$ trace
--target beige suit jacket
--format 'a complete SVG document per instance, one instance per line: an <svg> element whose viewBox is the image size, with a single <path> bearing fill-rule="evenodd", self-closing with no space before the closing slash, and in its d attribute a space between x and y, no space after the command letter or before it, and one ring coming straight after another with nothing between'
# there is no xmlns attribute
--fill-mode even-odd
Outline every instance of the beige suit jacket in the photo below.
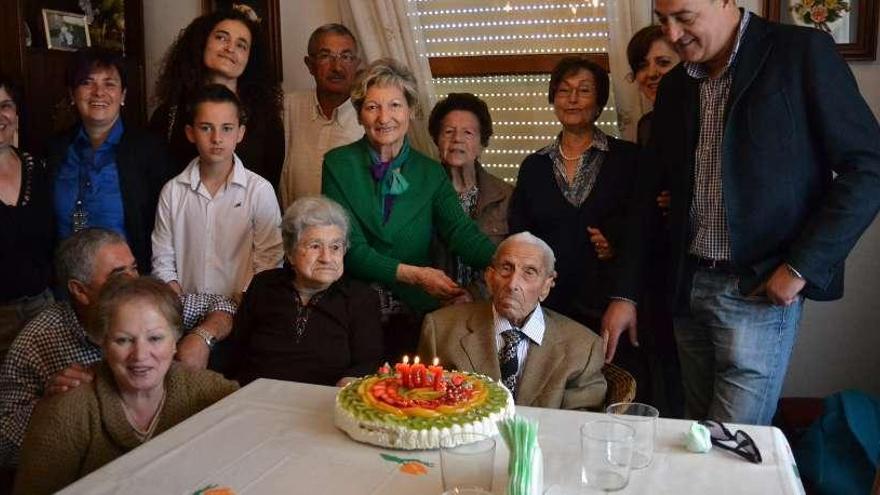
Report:
<svg viewBox="0 0 880 495"><path fill-rule="evenodd" d="M596 334L578 323L558 313L544 308L545 330L541 346L531 342L518 388L516 405L569 409L599 409L603 405L607 385L601 370L604 360L602 341ZM480 373L499 381L501 375L495 336L491 302L484 301L470 304L449 306L426 315L422 329L418 354L427 363L436 355L445 368Z"/></svg>

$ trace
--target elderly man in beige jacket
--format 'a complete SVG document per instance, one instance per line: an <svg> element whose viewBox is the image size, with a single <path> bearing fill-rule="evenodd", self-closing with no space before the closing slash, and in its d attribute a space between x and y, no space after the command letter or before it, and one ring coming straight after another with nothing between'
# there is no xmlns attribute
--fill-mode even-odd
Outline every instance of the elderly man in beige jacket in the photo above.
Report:
<svg viewBox="0 0 880 495"><path fill-rule="evenodd" d="M490 267L486 269L485 277L493 300L446 307L427 315L423 324L418 354L425 360L437 356L443 365L449 368L480 373L501 381L514 394L516 405L570 409L599 409L605 400L606 383L601 371L604 359L602 340L590 330L565 316L541 307L540 302L546 298L553 285L555 257L551 248L542 240L527 232L510 236L499 245Z"/></svg>

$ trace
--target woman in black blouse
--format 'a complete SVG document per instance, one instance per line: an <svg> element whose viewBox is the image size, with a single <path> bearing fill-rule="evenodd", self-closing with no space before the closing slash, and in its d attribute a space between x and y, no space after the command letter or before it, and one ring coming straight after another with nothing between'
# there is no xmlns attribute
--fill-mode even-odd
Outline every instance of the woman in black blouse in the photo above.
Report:
<svg viewBox="0 0 880 495"><path fill-rule="evenodd" d="M612 244L617 240L632 191L636 168L637 145L607 136L595 125L609 97L609 77L604 69L584 57L564 57L553 70L549 85L549 100L562 127L560 134L546 147L526 157L519 171L516 188L513 192L508 220L511 234L527 230L549 244L556 254L557 283L543 304L580 322L598 332L601 316L607 303L608 286L613 279L613 262L604 260L590 241L591 234L601 230Z"/></svg>
<svg viewBox="0 0 880 495"><path fill-rule="evenodd" d="M0 74L0 364L15 337L29 320L51 301L51 295L48 289L51 267L54 231L50 191L44 162L35 160L33 156L16 148L13 142L19 123L21 107L21 93L17 85Z"/></svg>
<svg viewBox="0 0 880 495"><path fill-rule="evenodd" d="M349 220L341 205L322 197L305 197L294 202L287 210L282 220L282 237L288 263L284 267L259 273L254 278L236 314L231 344L232 362L228 375L244 385L257 378L270 378L326 385L343 384L346 377L360 376L375 372L383 354L378 294L368 286L358 281L342 279L344 254L348 245Z"/></svg>
<svg viewBox="0 0 880 495"><path fill-rule="evenodd" d="M238 95L246 110L247 129L243 141L236 146L236 152L246 167L264 177L277 189L285 151L283 124L281 118L282 92L271 76L267 63L268 51L263 40L260 22L252 18L253 11L246 12L231 9L218 11L197 18L188 25L166 54L157 83L156 92L159 105L150 120L150 128L166 138L169 143L174 161L173 166L175 175L182 171L197 155L194 145L187 140L184 129L187 122L187 100L203 85L209 83L223 84Z"/></svg>

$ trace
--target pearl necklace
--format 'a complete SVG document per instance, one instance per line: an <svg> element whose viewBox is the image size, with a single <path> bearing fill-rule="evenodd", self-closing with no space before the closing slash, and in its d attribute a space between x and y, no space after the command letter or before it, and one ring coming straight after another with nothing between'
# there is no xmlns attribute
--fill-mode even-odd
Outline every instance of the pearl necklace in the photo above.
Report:
<svg viewBox="0 0 880 495"><path fill-rule="evenodd" d="M578 156L573 157L569 157L564 153L561 143L559 147L559 152L563 159L569 161L573 161L578 160L582 157L580 155Z"/></svg>

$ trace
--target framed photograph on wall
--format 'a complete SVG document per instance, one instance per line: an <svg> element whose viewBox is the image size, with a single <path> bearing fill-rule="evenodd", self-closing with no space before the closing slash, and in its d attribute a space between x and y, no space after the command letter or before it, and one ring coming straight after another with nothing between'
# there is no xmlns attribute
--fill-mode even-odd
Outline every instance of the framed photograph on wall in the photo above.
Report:
<svg viewBox="0 0 880 495"><path fill-rule="evenodd" d="M204 13L220 9L227 9L234 8L242 11L260 24L263 37L269 53L267 59L269 67L275 80L279 83L283 80L283 68L280 23L280 5L279 0L202 0Z"/></svg>
<svg viewBox="0 0 880 495"><path fill-rule="evenodd" d="M819 29L831 35L837 44L838 50L846 60L875 60L877 43L878 4L877 0L764 0L764 13L769 20Z"/></svg>
<svg viewBox="0 0 880 495"><path fill-rule="evenodd" d="M85 15L48 9L42 9L42 14L46 39L47 48L57 50L74 51L91 46L89 31Z"/></svg>

